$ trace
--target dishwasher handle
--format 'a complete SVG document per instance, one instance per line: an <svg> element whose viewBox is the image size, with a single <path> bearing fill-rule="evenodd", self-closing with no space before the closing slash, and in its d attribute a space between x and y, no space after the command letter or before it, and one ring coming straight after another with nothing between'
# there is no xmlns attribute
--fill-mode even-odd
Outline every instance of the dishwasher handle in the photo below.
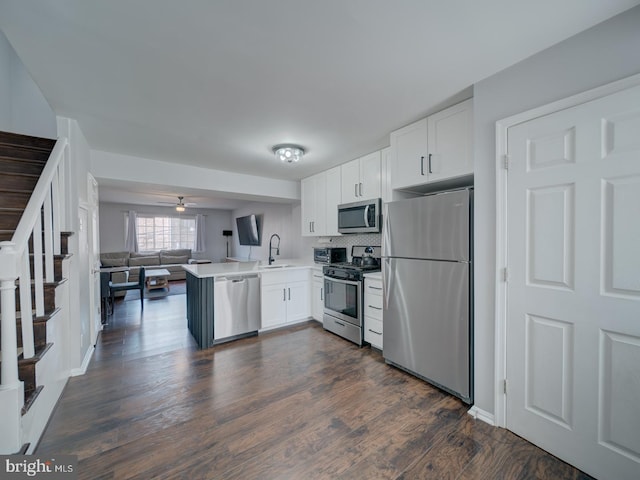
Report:
<svg viewBox="0 0 640 480"><path fill-rule="evenodd" d="M243 275L223 276L215 277L215 282L219 282L226 281L234 283L239 283L244 282L250 279L257 279L259 275L255 274L252 274L248 275Z"/></svg>

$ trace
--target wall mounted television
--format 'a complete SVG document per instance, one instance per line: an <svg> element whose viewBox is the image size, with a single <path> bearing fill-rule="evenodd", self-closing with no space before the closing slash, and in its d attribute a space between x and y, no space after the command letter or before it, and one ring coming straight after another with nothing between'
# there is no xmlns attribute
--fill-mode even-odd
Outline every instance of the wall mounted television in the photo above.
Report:
<svg viewBox="0 0 640 480"><path fill-rule="evenodd" d="M260 218L253 214L245 216L236 218L237 231L238 231L239 244L247 246L261 246L261 231Z"/></svg>

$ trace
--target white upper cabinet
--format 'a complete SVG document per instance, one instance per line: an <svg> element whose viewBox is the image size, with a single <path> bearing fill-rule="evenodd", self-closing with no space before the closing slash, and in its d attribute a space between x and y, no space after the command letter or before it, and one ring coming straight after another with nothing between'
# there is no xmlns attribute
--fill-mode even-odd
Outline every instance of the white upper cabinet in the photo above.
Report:
<svg viewBox="0 0 640 480"><path fill-rule="evenodd" d="M472 125L473 117L472 100L469 99L391 133L390 137L391 149L390 159L392 164L391 173L391 185L393 189L405 188L473 173L472 140Z"/></svg>
<svg viewBox="0 0 640 480"><path fill-rule="evenodd" d="M346 163L341 166L341 182L342 186L341 191L342 203L348 203L381 197L381 155L379 150L352 161Z"/></svg>
<svg viewBox="0 0 640 480"><path fill-rule="evenodd" d="M425 160L428 156L427 127L427 120L426 118L404 127L390 134L391 155L391 184L393 189L401 188L413 185L424 183L427 181L425 166Z"/></svg>
<svg viewBox="0 0 640 480"><path fill-rule="evenodd" d="M301 194L302 236L317 236L326 234L326 214L327 210L326 191L326 171L321 173L301 180Z"/></svg>
<svg viewBox="0 0 640 480"><path fill-rule="evenodd" d="M335 236L339 235L337 223L337 207L341 202L341 169L339 166L301 180L301 194L302 236Z"/></svg>
<svg viewBox="0 0 640 480"><path fill-rule="evenodd" d="M381 194L381 151L376 151L364 156L360 158L360 169L361 189L359 189L360 196L359 196L358 200L364 200L380 198Z"/></svg>
<svg viewBox="0 0 640 480"><path fill-rule="evenodd" d="M472 152L473 124L473 113L472 100L470 99L435 114L427 118L428 130L429 155L427 161L428 181L435 181L473 173L473 156Z"/></svg>
<svg viewBox="0 0 640 480"><path fill-rule="evenodd" d="M341 235L338 231L338 221L337 208L340 203L342 203L341 196L341 167L338 166L326 171L326 212L325 235L330 236L336 236Z"/></svg>
<svg viewBox="0 0 640 480"><path fill-rule="evenodd" d="M341 196L343 203L348 203L357 201L359 199L360 171L360 159L357 159L341 165Z"/></svg>

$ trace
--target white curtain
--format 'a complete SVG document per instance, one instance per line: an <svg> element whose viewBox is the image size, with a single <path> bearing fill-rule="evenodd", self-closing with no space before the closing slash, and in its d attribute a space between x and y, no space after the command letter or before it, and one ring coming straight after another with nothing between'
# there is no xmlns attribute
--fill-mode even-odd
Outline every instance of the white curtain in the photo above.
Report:
<svg viewBox="0 0 640 480"><path fill-rule="evenodd" d="M130 252L138 252L137 232L136 225L136 221L137 215L135 211L128 211L127 229L125 241L125 248Z"/></svg>
<svg viewBox="0 0 640 480"><path fill-rule="evenodd" d="M195 240L193 250L195 252L202 252L206 251L206 237L205 220L205 216L201 214L197 214L195 218Z"/></svg>

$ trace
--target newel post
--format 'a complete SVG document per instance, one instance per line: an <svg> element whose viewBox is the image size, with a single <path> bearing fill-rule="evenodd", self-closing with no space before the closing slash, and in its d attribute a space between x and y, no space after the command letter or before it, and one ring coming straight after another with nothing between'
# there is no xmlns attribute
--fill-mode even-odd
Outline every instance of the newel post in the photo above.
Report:
<svg viewBox="0 0 640 480"><path fill-rule="evenodd" d="M2 357L0 393L0 407L3 413L0 428L0 454L16 453L20 447L21 435L20 431L21 411L23 400L23 386L18 377L18 359L15 292L19 269L18 258L14 242L0 242L0 303L2 314L0 325L2 338L1 343Z"/></svg>
<svg viewBox="0 0 640 480"><path fill-rule="evenodd" d="M10 386L18 383L18 378L16 314L15 292L16 286L15 282L18 278L18 256L16 252L14 243L5 241L0 243L0 303L2 314L1 329L2 339L1 348L3 360L1 368L1 378L3 386Z"/></svg>

